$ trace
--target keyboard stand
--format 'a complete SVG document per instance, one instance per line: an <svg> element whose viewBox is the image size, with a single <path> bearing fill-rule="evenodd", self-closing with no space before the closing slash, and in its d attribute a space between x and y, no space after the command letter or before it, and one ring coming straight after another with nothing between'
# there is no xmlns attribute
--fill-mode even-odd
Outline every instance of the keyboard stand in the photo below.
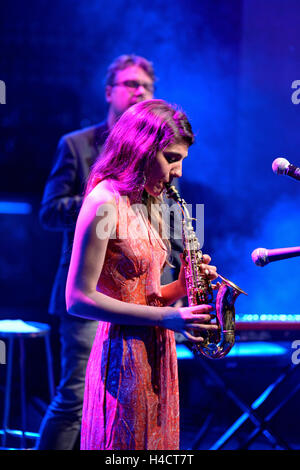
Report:
<svg viewBox="0 0 300 470"><path fill-rule="evenodd" d="M292 364L285 368L276 380L267 387L264 391L250 406L243 402L213 369L208 363L209 359L207 360L197 355L195 358L200 366L204 369L206 374L210 375L216 385L222 389L229 398L233 400L236 405L244 412L211 447L210 450L220 450L249 418L256 427L252 434L243 443L240 448L246 449L261 432L268 439L273 447L290 450L290 446L270 428L269 422L275 415L292 397L300 388L300 384L285 397L278 404L265 418L262 418L255 412L275 390L296 370L299 365ZM194 446L198 442L194 442L192 446L192 450L196 450Z"/></svg>

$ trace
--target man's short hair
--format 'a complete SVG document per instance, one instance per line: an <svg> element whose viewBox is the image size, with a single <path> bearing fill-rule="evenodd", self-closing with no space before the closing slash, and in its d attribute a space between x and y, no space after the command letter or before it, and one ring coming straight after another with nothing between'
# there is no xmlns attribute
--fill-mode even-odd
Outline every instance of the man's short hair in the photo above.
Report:
<svg viewBox="0 0 300 470"><path fill-rule="evenodd" d="M105 86L113 85L115 80L116 75L119 70L123 70L131 66L137 66L143 69L152 80L154 83L156 79L154 71L153 64L149 61L141 56L137 56L133 54L127 55L122 55L116 58L111 64L108 68L107 72Z"/></svg>

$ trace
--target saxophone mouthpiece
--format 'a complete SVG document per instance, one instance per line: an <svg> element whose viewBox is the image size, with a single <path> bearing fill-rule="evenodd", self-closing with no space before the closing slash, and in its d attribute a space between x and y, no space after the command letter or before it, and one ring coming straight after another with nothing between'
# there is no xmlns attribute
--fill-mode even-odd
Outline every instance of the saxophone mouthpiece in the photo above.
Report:
<svg viewBox="0 0 300 470"><path fill-rule="evenodd" d="M172 198L175 202L177 202L181 200L179 193L175 186L170 184L171 183L165 183L166 194L168 198Z"/></svg>

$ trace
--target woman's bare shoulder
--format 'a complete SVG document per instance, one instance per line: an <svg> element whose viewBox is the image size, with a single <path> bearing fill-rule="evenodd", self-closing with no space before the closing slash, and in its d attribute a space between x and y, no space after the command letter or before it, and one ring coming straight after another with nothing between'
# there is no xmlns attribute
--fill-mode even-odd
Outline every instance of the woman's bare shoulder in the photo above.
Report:
<svg viewBox="0 0 300 470"><path fill-rule="evenodd" d="M81 219L83 218L91 220L100 215L104 209L102 208L116 208L117 203L116 200L116 194L110 182L105 180L96 185L89 194L85 197L80 213ZM112 211L113 214L116 211Z"/></svg>
<svg viewBox="0 0 300 470"><path fill-rule="evenodd" d="M101 203L114 202L116 198L116 193L111 182L108 180L103 180L94 187L91 192L87 195L86 199L91 203Z"/></svg>

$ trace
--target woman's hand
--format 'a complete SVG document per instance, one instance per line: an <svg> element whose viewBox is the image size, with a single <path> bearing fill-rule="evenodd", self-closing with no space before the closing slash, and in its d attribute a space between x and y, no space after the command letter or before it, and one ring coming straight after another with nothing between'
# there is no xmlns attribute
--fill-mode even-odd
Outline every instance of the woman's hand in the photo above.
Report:
<svg viewBox="0 0 300 470"><path fill-rule="evenodd" d="M194 336L194 331L200 332L203 330L215 330L219 327L215 324L209 324L209 322L216 316L210 313L214 310L212 306L203 304L198 306L174 308L168 310L164 315L162 321L162 326L166 328L182 334L187 339L194 342L203 342L204 338L200 336Z"/></svg>
<svg viewBox="0 0 300 470"><path fill-rule="evenodd" d="M208 277L209 280L211 281L217 278L218 277L217 270L216 266L210 265L211 258L209 255L205 254L203 256L203 263L200 264L200 272ZM178 278L178 285L179 289L183 291L183 296L187 295L186 290L185 271L184 269L187 264L183 257L183 254L180 254L181 264L181 266Z"/></svg>

